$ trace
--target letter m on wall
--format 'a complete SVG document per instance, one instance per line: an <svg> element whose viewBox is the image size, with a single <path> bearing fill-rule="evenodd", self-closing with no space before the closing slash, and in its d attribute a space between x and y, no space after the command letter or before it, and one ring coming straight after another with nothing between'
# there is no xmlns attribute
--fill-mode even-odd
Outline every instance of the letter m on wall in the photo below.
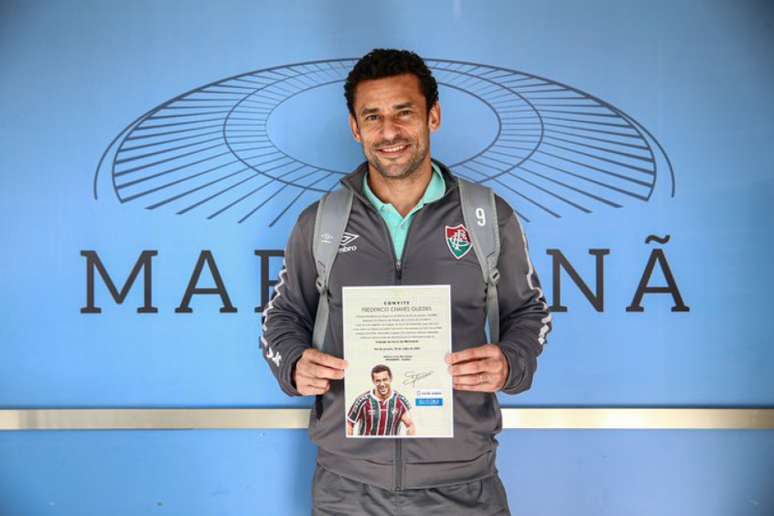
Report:
<svg viewBox="0 0 774 516"><path fill-rule="evenodd" d="M144 295L144 304L137 309L137 313L157 313L158 309L152 306L152 257L159 253L154 250L147 250L143 251L133 267L126 281L119 292L96 252L91 250L85 250L80 253L86 260L87 284L87 301L86 306L81 308L79 312L96 314L101 313L101 308L95 305L94 283L95 269L97 270L113 299L118 304L122 304L126 298L142 268L144 279L143 289Z"/></svg>

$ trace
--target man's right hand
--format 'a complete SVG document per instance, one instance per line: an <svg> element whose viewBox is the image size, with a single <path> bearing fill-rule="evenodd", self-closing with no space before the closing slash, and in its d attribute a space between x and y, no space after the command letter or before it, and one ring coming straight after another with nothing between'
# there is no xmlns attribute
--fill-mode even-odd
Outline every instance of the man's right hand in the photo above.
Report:
<svg viewBox="0 0 774 516"><path fill-rule="evenodd" d="M344 371L348 364L345 360L330 355L313 348L306 349L296 364L293 378L296 388L301 395L318 395L326 393L330 390L330 380L339 380L344 378Z"/></svg>

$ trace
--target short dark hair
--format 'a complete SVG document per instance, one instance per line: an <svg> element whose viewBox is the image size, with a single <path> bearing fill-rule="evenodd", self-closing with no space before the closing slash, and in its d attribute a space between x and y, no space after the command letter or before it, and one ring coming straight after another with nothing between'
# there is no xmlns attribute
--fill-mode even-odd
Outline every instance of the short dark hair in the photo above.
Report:
<svg viewBox="0 0 774 516"><path fill-rule="evenodd" d="M358 84L363 81L385 78L405 74L413 74L418 78L426 101L428 112L438 100L438 88L437 83L431 72L423 60L415 53L407 50L389 49L374 49L360 59L354 66L348 75L344 86L345 96L349 112L354 118L355 114L354 107L355 91Z"/></svg>
<svg viewBox="0 0 774 516"><path fill-rule="evenodd" d="M389 375L390 379L392 379L392 375L391 371L389 367L385 365L380 364L375 366L371 369L371 373L372 381L375 374L386 371Z"/></svg>

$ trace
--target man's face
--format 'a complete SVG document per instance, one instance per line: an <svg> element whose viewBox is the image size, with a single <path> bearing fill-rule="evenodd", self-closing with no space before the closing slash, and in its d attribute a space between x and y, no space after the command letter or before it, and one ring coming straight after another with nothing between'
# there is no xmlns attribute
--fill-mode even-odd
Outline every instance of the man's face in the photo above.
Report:
<svg viewBox="0 0 774 516"><path fill-rule="evenodd" d="M379 397L386 398L390 394L391 386L391 379L390 374L386 371L381 371L383 372L374 373L372 377L376 390Z"/></svg>
<svg viewBox="0 0 774 516"><path fill-rule="evenodd" d="M430 133L438 129L441 119L440 106L438 102L428 110L418 77L412 74L404 74L391 77L361 82L356 86L354 108L356 117L350 116L350 123L354 138L362 144L364 153L370 165L384 178L402 179L409 176L419 168L422 163L429 159Z"/></svg>

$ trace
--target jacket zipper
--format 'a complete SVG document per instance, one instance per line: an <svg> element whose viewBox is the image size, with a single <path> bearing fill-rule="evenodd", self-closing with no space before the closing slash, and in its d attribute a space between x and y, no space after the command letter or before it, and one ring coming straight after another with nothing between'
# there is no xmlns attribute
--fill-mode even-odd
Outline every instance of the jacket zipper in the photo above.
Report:
<svg viewBox="0 0 774 516"><path fill-rule="evenodd" d="M391 234L386 223L378 213L377 215L381 222L386 237L388 241L394 265L394 285L402 285L403 262L406 252L409 237L413 226L419 213L417 213L408 229L404 246L400 258L395 258L395 250ZM402 491L402 440L399 438L395 438L394 463L394 491Z"/></svg>
<svg viewBox="0 0 774 516"><path fill-rule="evenodd" d="M402 487L402 443L400 438L395 438L394 476L394 485L395 491L400 491ZM399 259L395 259L395 283L398 285L402 284L402 261L403 256ZM388 235L392 247L392 239L388 229ZM395 256L394 245L392 250L393 256ZM405 244L403 251L405 254ZM408 240L408 234L406 238Z"/></svg>
<svg viewBox="0 0 774 516"><path fill-rule="evenodd" d="M402 488L402 443L400 438L394 438L394 490L399 492ZM394 264L394 282L397 286L402 284L402 261L403 255L397 259L392 238L387 225L380 215L378 215L384 228L389 243L391 254ZM405 254L405 244L403 251ZM408 233L406 238L408 240Z"/></svg>
<svg viewBox="0 0 774 516"><path fill-rule="evenodd" d="M371 209L379 220L383 230L383 234L389 244L390 256L394 265L394 284L399 286L402 282L402 260L395 257L395 249L388 225L381 216L366 199L364 203L368 209ZM401 440L398 438L394 438L394 490L399 492L402 488L402 451ZM403 251L405 255L405 244ZM410 233L411 227L408 228ZM408 240L408 232L406 237Z"/></svg>
<svg viewBox="0 0 774 516"><path fill-rule="evenodd" d="M403 266L411 232L421 214L421 210L415 214L411 224L407 231L401 257L395 261L395 281L397 285L402 285L402 280ZM396 437L395 442L395 472L394 481L395 491L402 491L402 439ZM395 252L391 236L387 230L392 250L393 256L395 256Z"/></svg>
<svg viewBox="0 0 774 516"><path fill-rule="evenodd" d="M389 245L394 265L394 281L395 285L401 285L402 281L403 263L409 238L416 219L420 216L421 210L416 214L412 223L407 232L404 246L401 257L396 259L393 241L386 222L368 200L361 196L355 188L350 188L356 196L360 197L366 207L374 212L381 223L382 228ZM394 467L394 491L402 491L402 442L400 438L395 438ZM447 197L452 189L447 188L442 198Z"/></svg>

